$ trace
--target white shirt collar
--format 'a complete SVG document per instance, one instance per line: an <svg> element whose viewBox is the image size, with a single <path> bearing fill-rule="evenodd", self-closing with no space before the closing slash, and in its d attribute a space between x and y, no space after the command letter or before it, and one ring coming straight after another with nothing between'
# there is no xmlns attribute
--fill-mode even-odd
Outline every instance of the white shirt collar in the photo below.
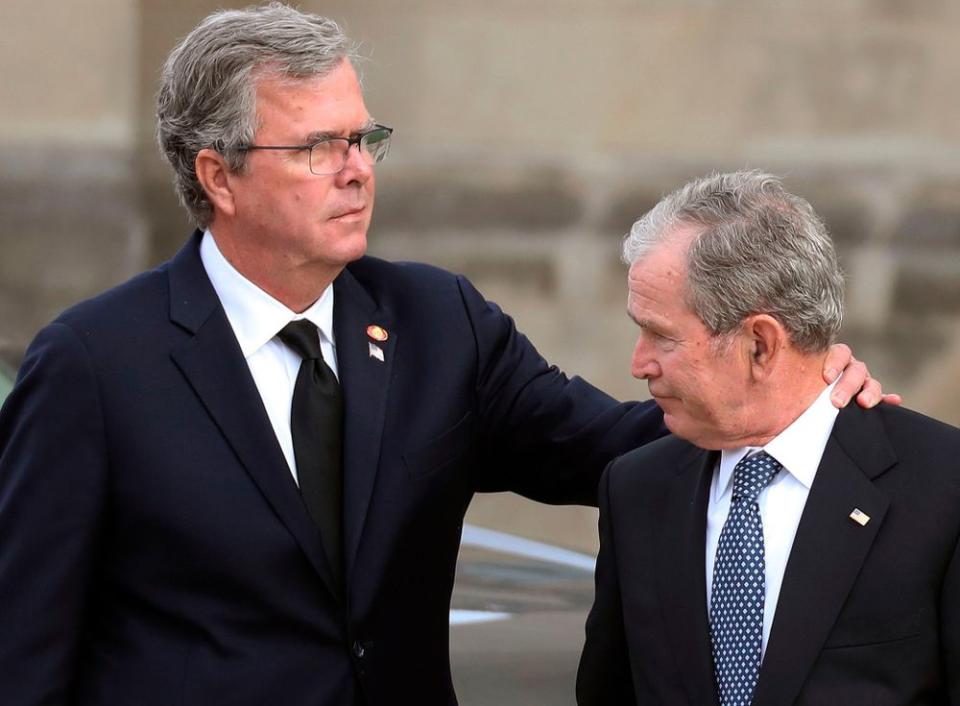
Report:
<svg viewBox="0 0 960 706"><path fill-rule="evenodd" d="M230 264L220 251L211 232L208 228L203 236L200 247L200 254L203 265L223 307L245 358L254 353L267 343L290 321L303 318L307 319L317 326L322 337L335 347L333 335L333 306L334 294L332 285L328 286L317 301L301 314L294 312L247 279Z"/></svg>
<svg viewBox="0 0 960 706"><path fill-rule="evenodd" d="M811 486L839 410L831 403L830 396L836 382L825 388L808 408L791 424L762 448L809 490ZM742 447L722 451L716 487L716 500L728 491L735 466L743 457L760 449L756 447Z"/></svg>

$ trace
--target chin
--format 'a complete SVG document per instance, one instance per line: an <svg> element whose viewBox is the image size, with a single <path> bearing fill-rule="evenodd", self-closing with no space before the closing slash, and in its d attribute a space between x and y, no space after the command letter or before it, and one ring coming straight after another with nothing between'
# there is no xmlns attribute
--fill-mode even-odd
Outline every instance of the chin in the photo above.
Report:
<svg viewBox="0 0 960 706"><path fill-rule="evenodd" d="M672 434L685 438L682 432L683 431L683 427L673 415L663 409L661 404L661 408L665 414L663 415L664 424Z"/></svg>
<svg viewBox="0 0 960 706"><path fill-rule="evenodd" d="M361 236L358 243L350 249L348 256L350 262L357 260L364 256L367 250L367 241L365 236Z"/></svg>
<svg viewBox="0 0 960 706"><path fill-rule="evenodd" d="M332 243L328 241L328 248L325 248L324 255L326 259L334 261L339 264L344 265L357 260L366 254L367 246L367 241L365 232L346 235Z"/></svg>
<svg viewBox="0 0 960 706"><path fill-rule="evenodd" d="M671 434L688 442L699 448L707 450L718 450L726 448L736 448L741 444L725 442L724 437L715 430L708 429L703 426L685 426L669 415L664 415L664 422Z"/></svg>
<svg viewBox="0 0 960 706"><path fill-rule="evenodd" d="M698 446L702 446L703 439L696 428L692 427L688 424L684 424L684 420L679 418L675 415L668 412L664 411L664 423L668 430L674 435Z"/></svg>

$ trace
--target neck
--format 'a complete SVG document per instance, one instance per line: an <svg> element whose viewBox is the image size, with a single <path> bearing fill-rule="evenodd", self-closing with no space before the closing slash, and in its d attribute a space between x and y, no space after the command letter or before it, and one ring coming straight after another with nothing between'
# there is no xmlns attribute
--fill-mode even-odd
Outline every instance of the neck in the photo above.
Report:
<svg viewBox="0 0 960 706"><path fill-rule="evenodd" d="M806 355L795 353L767 379L757 383L749 396L754 401L741 414L743 434L721 448L735 448L745 446L764 446L788 427L809 408L827 385L822 376L825 354Z"/></svg>
<svg viewBox="0 0 960 706"><path fill-rule="evenodd" d="M338 268L332 272L323 271L312 274L301 269L291 271L284 277L279 278L265 274L261 276L255 273L251 274L237 267L238 271L260 288L294 312L301 313L315 303L340 272L343 268Z"/></svg>
<svg viewBox="0 0 960 706"><path fill-rule="evenodd" d="M317 301L326 289L342 271L343 267L314 262L298 262L281 252L265 251L261 248L249 249L228 238L219 239L214 235L217 246L224 257L241 275L294 312L301 313Z"/></svg>

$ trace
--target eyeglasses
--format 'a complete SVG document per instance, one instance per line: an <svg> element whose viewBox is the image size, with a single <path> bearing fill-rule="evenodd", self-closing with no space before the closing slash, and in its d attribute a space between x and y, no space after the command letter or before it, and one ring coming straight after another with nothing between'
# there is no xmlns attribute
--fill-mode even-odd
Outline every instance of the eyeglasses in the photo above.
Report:
<svg viewBox="0 0 960 706"><path fill-rule="evenodd" d="M238 151L274 150L309 151L309 168L312 173L320 176L337 174L345 167L350 148L357 144L360 154L369 165L380 163L388 153L393 128L377 124L371 129L350 137L333 137L323 138L309 145L278 146L274 145L245 145L237 147Z"/></svg>

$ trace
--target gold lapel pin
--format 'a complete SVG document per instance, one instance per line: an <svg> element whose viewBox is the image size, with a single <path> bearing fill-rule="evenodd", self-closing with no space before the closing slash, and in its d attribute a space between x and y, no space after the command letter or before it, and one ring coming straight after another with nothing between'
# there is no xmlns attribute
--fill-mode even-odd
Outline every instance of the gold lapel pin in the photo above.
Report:
<svg viewBox="0 0 960 706"><path fill-rule="evenodd" d="M860 525L865 526L870 520L870 516L865 513L858 508L854 508L854 510L850 513L849 518Z"/></svg>
<svg viewBox="0 0 960 706"><path fill-rule="evenodd" d="M369 325L366 330L367 336L375 341L382 342L388 340L388 332L383 328L377 325Z"/></svg>

